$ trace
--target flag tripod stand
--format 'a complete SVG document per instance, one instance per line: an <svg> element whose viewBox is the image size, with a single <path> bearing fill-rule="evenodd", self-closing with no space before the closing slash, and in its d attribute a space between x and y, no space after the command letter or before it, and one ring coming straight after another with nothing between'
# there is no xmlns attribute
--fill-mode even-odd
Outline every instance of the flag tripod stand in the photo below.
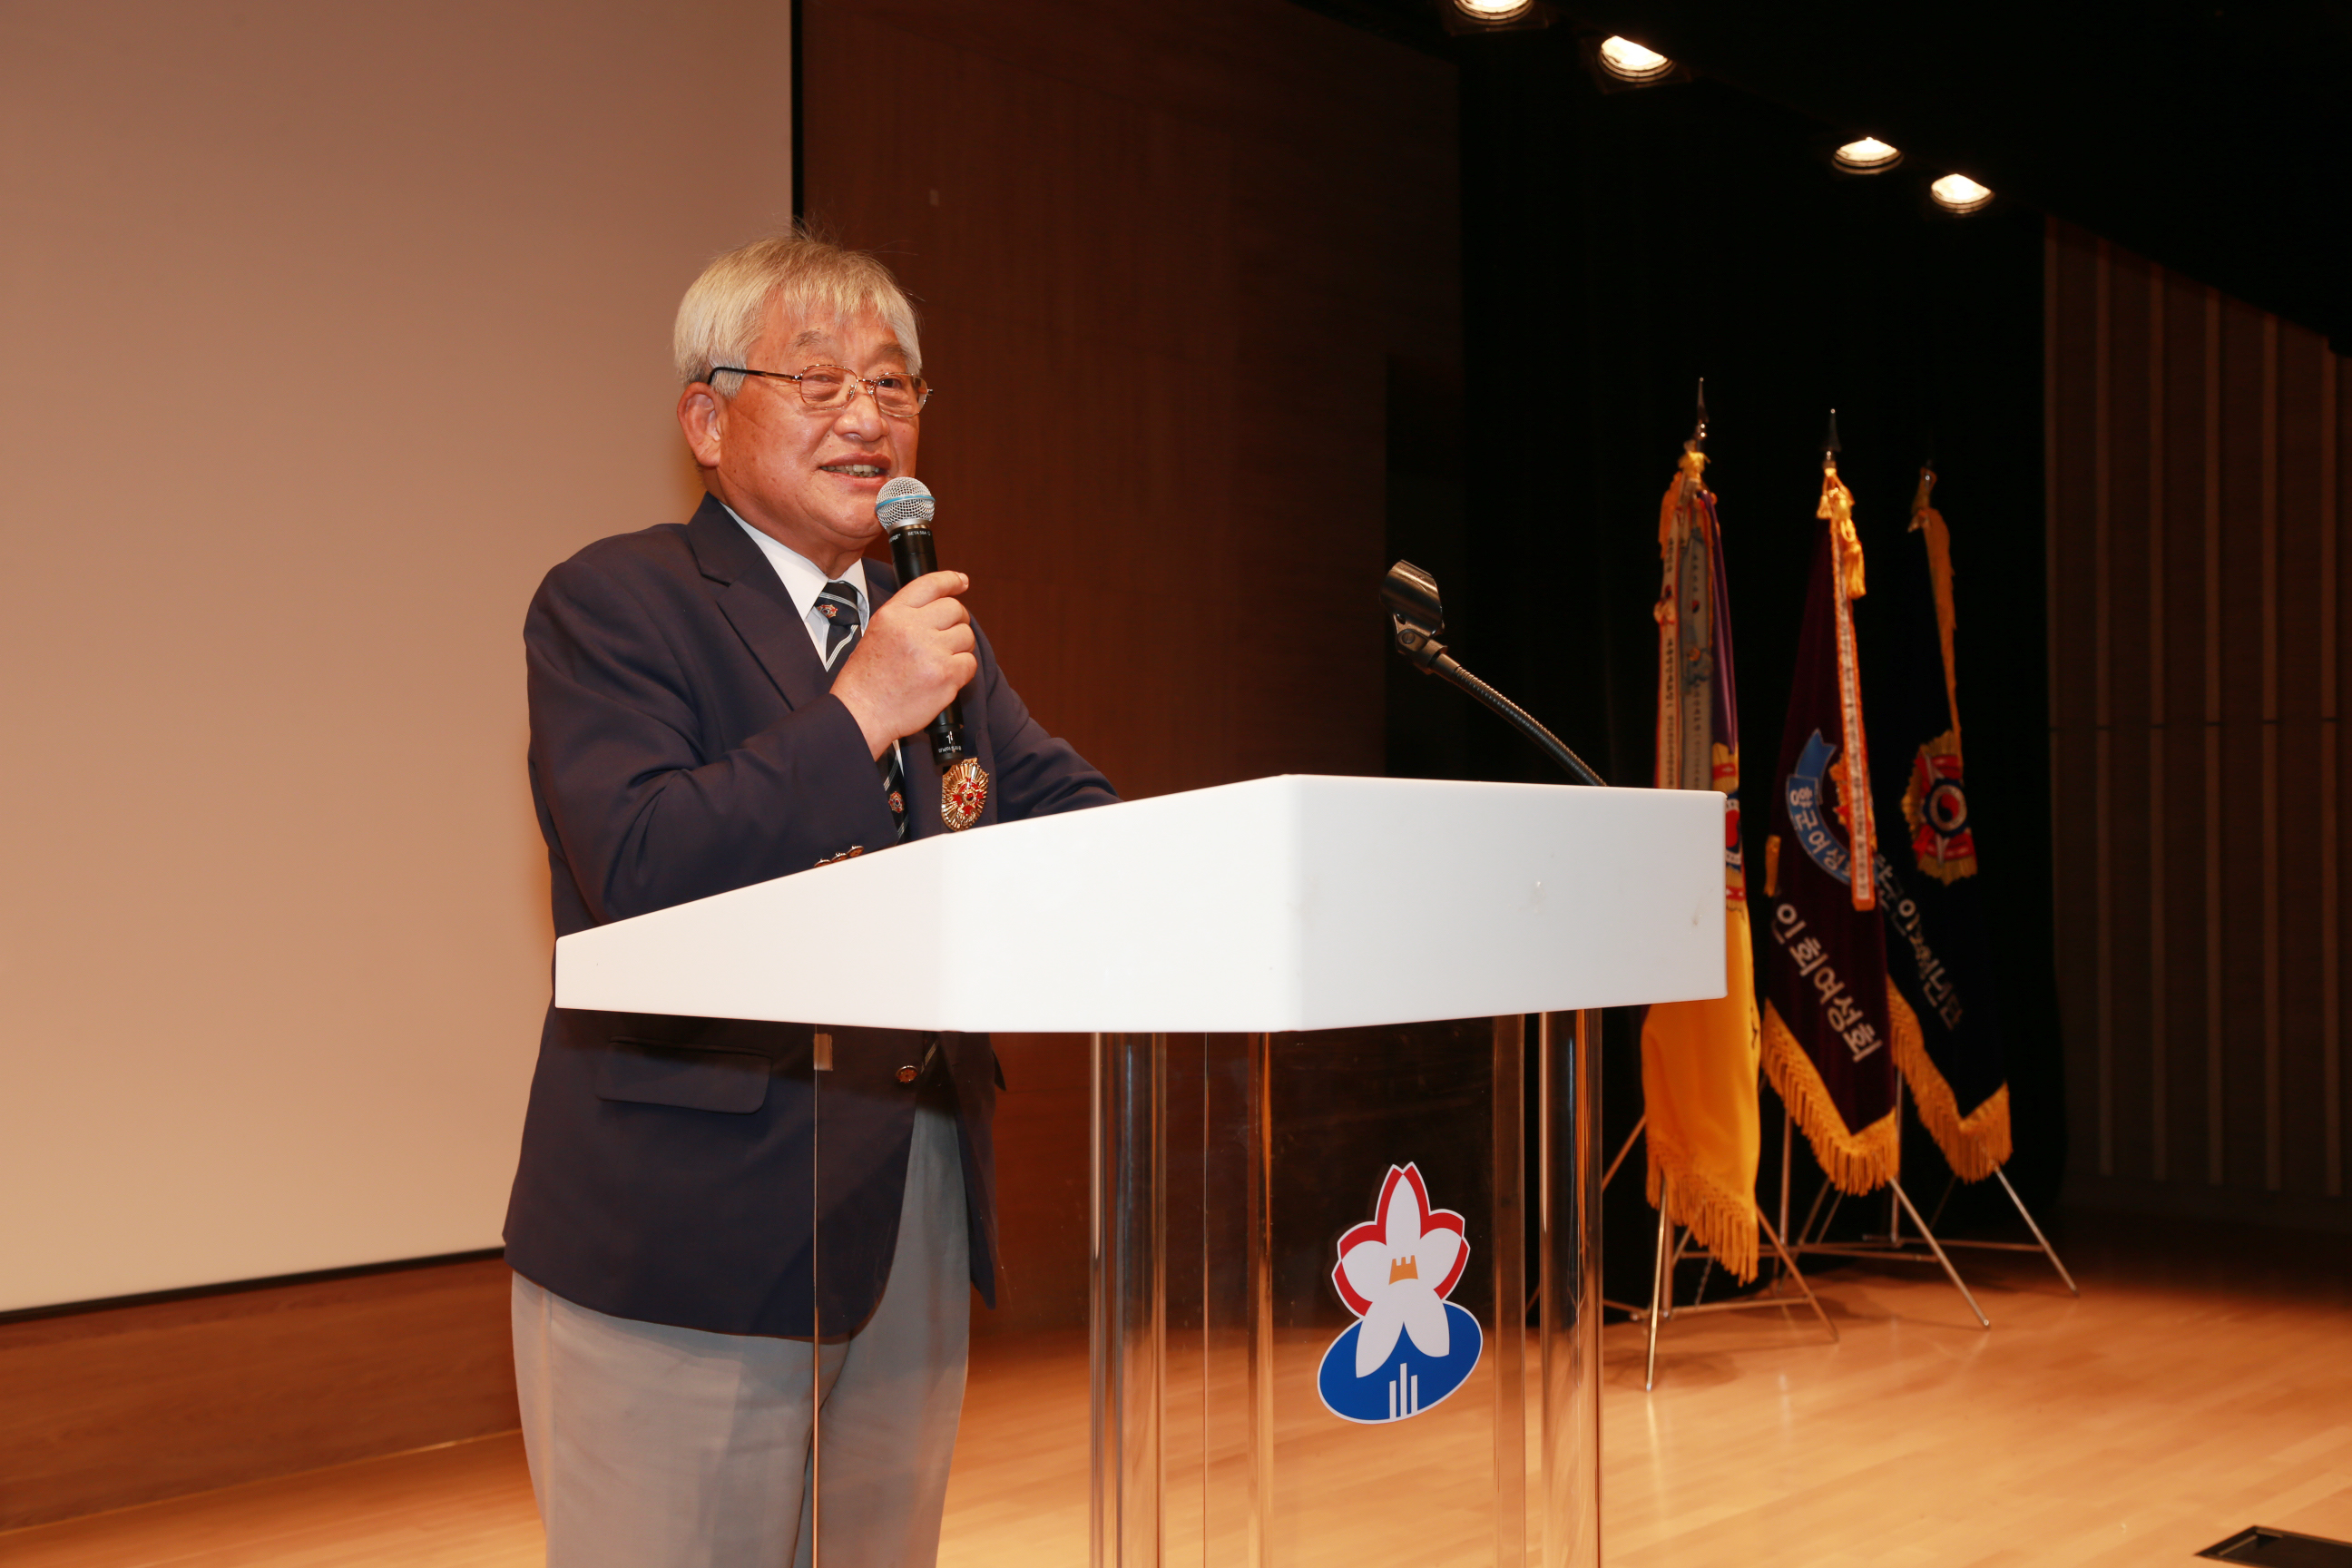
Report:
<svg viewBox="0 0 2352 1568"><path fill-rule="evenodd" d="M1646 1326L1644 1392L1654 1390L1659 1331L1663 1321L1679 1315L1749 1310L1789 1309L1802 1304L1811 1308L1835 1343L1839 1332L1782 1241L1782 1235L1765 1217L1760 1205L1754 1206L1755 1218L1781 1266L1772 1284L1758 1295L1706 1302L1703 1279L1697 1301L1678 1308L1674 1301L1673 1272L1692 1242L1692 1232L1682 1226L1679 1237L1669 1215L1670 1191L1662 1189L1658 1209L1658 1226L1650 1304L1646 1307L1603 1299L1604 1306L1616 1307ZM1601 1186L1605 1190L1646 1130L1646 1114L1635 1126L1604 1173ZM1780 1290L1780 1280L1792 1279L1800 1294L1792 1297Z"/></svg>
<svg viewBox="0 0 2352 1568"><path fill-rule="evenodd" d="M2045 1258L2072 1295L2080 1298L2081 1290L2008 1178L2004 1169L1996 1166L1993 1173L2033 1237L2032 1242L2023 1242L1954 1237L1945 1240L1945 1247L2024 1252L2039 1252ZM1939 1220L1952 1193L1957 1189L1958 1179L1956 1174L1948 1178L1931 1219Z"/></svg>
<svg viewBox="0 0 2352 1568"><path fill-rule="evenodd" d="M1791 1243L1794 1251L1919 1262L1934 1261L1941 1266L1983 1328L1990 1324L1952 1262L1947 1248L1967 1247L1984 1250L2040 1251L2072 1294L2080 1297L2079 1288L2002 1170L1993 1172L2034 1239L2030 1243L1956 1238L1940 1241L1928 1220L1922 1217L1898 1181L1890 1182L1889 1224L1886 1234L1851 1243L1832 1243L1822 1239L1843 1198L1826 1184L1817 1194ZM1784 1228L1788 1224L1793 1122L1784 1104L1780 1214ZM1937 1203L1936 1218L1939 1220L1958 1179L1951 1179ZM1899 1079L1895 1089L1898 1117L1908 1098ZM1917 1235L1906 1237L1902 1228L1902 1215L1907 1213Z"/></svg>
<svg viewBox="0 0 2352 1568"><path fill-rule="evenodd" d="M1889 1210L1889 1227L1885 1236L1865 1237L1857 1243L1831 1244L1818 1240L1833 1217L1843 1197L1826 1185L1817 1194L1793 1244L1796 1250L1924 1262L1932 1258L1941 1264L1974 1310L1976 1305L1948 1257L1947 1247L2041 1253L2073 1296L2080 1297L2078 1286L2001 1168L1993 1172L2033 1239L2022 1242L1954 1237L1940 1240L1932 1228L1933 1221L1922 1219L1899 1184L1894 1183ZM1787 1224L1789 1184L1789 1117L1784 1106L1784 1129L1781 1212L1783 1226ZM1939 1221L1958 1180L1952 1176L1938 1199L1933 1220ZM1902 1232L1901 1215L1909 1211L1917 1237L1906 1237ZM1908 1097L1899 1080L1896 1089L1898 1115ZM1827 1214L1822 1212L1824 1197L1829 1200Z"/></svg>

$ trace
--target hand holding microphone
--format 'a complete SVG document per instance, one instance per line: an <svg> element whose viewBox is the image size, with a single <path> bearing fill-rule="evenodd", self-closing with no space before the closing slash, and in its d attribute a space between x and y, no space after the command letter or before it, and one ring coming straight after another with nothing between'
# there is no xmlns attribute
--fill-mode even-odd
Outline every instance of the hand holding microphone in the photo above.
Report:
<svg viewBox="0 0 2352 1568"><path fill-rule="evenodd" d="M901 588L875 613L870 627L835 682L834 690L852 710L877 757L896 738L926 729L941 780L940 819L953 832L979 821L991 783L964 731L957 693L978 673L975 636L957 595L969 589L969 579L958 573L938 571L930 527L936 503L925 485L905 475L884 484L877 501L877 517L889 535Z"/></svg>
<svg viewBox="0 0 2352 1568"><path fill-rule="evenodd" d="M907 583L882 605L831 687L860 722L870 754L879 757L900 737L920 731L978 671L970 617L958 596L968 589L969 580L959 573L944 571Z"/></svg>

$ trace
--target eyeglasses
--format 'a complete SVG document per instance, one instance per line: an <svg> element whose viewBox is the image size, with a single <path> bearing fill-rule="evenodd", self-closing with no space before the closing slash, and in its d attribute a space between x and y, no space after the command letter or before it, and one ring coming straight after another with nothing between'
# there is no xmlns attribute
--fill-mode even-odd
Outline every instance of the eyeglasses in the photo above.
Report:
<svg viewBox="0 0 2352 1568"><path fill-rule="evenodd" d="M814 411L836 411L849 405L861 388L873 395L883 415L908 419L919 414L931 392L923 377L902 373L887 373L875 377L861 377L840 366L812 365L796 374L768 372L740 367L714 366L709 374L712 377L728 373L796 383L803 405Z"/></svg>

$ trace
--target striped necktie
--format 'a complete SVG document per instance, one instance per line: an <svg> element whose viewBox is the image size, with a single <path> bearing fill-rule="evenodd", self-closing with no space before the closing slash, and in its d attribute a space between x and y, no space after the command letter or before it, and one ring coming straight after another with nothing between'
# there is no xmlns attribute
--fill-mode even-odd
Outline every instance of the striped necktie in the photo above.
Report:
<svg viewBox="0 0 2352 1568"><path fill-rule="evenodd" d="M845 581L827 582L815 600L814 611L827 620L824 663L828 673L836 673L862 636L862 619L856 591ZM908 833L904 780L898 745L893 744L877 762L895 826L896 839L903 842Z"/></svg>

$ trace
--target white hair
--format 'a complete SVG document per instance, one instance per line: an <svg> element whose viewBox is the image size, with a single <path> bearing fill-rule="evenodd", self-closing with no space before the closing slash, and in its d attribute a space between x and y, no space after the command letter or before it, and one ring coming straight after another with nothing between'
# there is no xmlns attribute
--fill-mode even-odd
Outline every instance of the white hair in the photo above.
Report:
<svg viewBox="0 0 2352 1568"><path fill-rule="evenodd" d="M772 303L846 318L870 310L891 329L913 374L921 374L915 309L887 267L872 255L836 245L797 227L793 233L753 242L715 257L682 297L674 326L673 356L682 385L704 381L726 397L738 392L745 377L728 369L744 369Z"/></svg>

